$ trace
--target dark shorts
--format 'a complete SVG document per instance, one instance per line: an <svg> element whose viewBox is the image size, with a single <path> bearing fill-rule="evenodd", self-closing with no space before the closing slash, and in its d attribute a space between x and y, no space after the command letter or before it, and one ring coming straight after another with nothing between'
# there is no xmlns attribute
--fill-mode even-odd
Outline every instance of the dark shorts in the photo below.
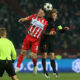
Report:
<svg viewBox="0 0 80 80"><path fill-rule="evenodd" d="M54 52L54 47L55 39L54 38L46 37L48 38L44 38L44 39L40 41L40 47L39 45L40 49L40 52L43 53L45 52L50 53Z"/></svg>
<svg viewBox="0 0 80 80"><path fill-rule="evenodd" d="M42 35L40 39L39 46L39 48L38 49L40 53L42 53L46 52L46 36Z"/></svg>
<svg viewBox="0 0 80 80"><path fill-rule="evenodd" d="M46 41L46 51L47 53L51 53L54 52L54 46L55 40L53 39L48 38Z"/></svg>
<svg viewBox="0 0 80 80"><path fill-rule="evenodd" d="M16 75L15 72L14 68L13 67L12 61L7 60L9 61L4 60L0 60L0 77L2 77L5 70L11 78L12 76Z"/></svg>

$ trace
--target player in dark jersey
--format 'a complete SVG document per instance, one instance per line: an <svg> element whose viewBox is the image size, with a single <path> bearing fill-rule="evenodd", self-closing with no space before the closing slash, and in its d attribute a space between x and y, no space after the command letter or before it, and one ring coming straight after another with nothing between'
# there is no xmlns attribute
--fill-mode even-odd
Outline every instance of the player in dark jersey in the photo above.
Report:
<svg viewBox="0 0 80 80"><path fill-rule="evenodd" d="M54 47L54 43L55 37L57 33L57 31L62 32L60 33L66 32L64 31L71 29L69 27L65 27L63 28L61 24L59 19L58 18L58 14L56 13L58 13L56 9L53 9L50 13L50 17L47 19L48 23L48 28L47 26L46 32L43 37L45 38L41 39L41 43L40 43L42 50L41 48L41 53L43 53L42 56L42 62L43 70L45 74L45 77L48 78L49 78L48 74L46 70L46 62L47 54L48 52L50 56L50 60L51 66L53 70L54 75L57 77L58 77L56 70L56 66L55 62L54 58L55 59Z"/></svg>

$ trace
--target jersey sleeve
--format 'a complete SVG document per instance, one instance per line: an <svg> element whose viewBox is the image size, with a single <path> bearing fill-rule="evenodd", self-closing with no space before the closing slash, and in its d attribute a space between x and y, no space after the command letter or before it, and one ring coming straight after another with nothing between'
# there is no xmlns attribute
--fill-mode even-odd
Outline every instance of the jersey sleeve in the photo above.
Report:
<svg viewBox="0 0 80 80"><path fill-rule="evenodd" d="M60 32L60 33L64 33L66 30L60 25L59 24L58 29ZM59 29L59 27L60 26L63 28Z"/></svg>
<svg viewBox="0 0 80 80"><path fill-rule="evenodd" d="M14 46L12 42L11 43L11 50L12 56L12 60L15 60L16 58L16 51Z"/></svg>
<svg viewBox="0 0 80 80"><path fill-rule="evenodd" d="M34 17L38 15L37 14L33 14L33 15L27 17L28 20L30 20Z"/></svg>
<svg viewBox="0 0 80 80"><path fill-rule="evenodd" d="M64 33L65 31L64 26L59 18L57 21L58 22L57 27L57 29L61 32L59 33ZM60 27L61 29L58 28ZM61 27L62 27L63 28L61 28Z"/></svg>

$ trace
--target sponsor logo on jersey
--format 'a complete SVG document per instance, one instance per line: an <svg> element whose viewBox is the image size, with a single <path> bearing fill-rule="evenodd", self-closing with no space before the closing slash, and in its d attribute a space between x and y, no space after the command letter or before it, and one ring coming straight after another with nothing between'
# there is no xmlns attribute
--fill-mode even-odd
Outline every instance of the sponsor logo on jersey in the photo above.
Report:
<svg viewBox="0 0 80 80"><path fill-rule="evenodd" d="M37 27L41 28L43 31L44 25L39 21L36 20L38 19L32 19L32 20L31 24L35 25Z"/></svg>

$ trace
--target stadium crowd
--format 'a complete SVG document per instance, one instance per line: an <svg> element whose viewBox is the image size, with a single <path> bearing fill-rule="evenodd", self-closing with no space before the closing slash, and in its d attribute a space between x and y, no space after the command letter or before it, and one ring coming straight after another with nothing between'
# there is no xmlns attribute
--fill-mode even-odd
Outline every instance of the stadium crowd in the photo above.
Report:
<svg viewBox="0 0 80 80"><path fill-rule="evenodd" d="M69 26L70 27L70 31L65 32L64 34L60 34L58 33L56 37L55 44L55 52L65 58L67 57L70 58L80 57L80 32L79 34L80 30L80 17L79 4L79 0L61 0L55 1L57 0L53 0L50 2L54 5L52 6L57 9L59 14L59 16L61 20L61 24L65 26ZM8 34L8 38L12 40L16 47L16 49L20 49L21 47L22 42L26 34L27 30L26 30L28 26L29 23L25 24L26 23L18 23L18 19L22 17L22 16L19 15L14 12L9 6L4 4L5 3L0 3L0 26L3 26L7 28L9 36ZM14 0L23 11L25 12L27 16L37 12L38 9L45 3L51 1L49 0L34 0L36 1L32 0Z"/></svg>

